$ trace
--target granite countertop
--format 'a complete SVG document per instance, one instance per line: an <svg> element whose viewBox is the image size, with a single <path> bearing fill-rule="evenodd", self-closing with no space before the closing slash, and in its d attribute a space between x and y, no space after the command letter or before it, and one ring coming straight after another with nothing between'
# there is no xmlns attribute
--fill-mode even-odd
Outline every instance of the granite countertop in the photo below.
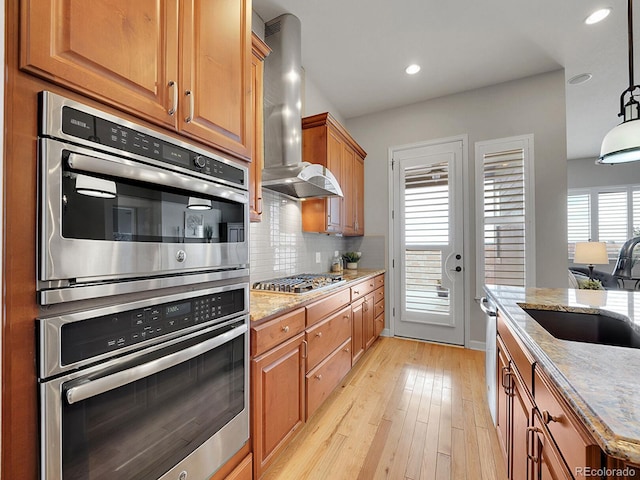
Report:
<svg viewBox="0 0 640 480"><path fill-rule="evenodd" d="M525 288L506 286L486 286L485 290L510 323L517 335L531 352L539 367L546 372L590 431L600 446L607 454L640 465L640 359L640 349L602 345L556 339L527 314L522 308L589 313L599 313L627 320L635 329L640 329L640 293L617 290L593 291L589 290Z"/></svg>
<svg viewBox="0 0 640 480"><path fill-rule="evenodd" d="M250 291L250 318L253 323L277 314L281 314L292 309L304 306L324 296L338 291L345 288L348 288L359 281L384 273L385 269L359 269L357 270L344 270L342 276L346 280L346 284L337 285L333 287L328 288L303 294L291 294L272 292Z"/></svg>

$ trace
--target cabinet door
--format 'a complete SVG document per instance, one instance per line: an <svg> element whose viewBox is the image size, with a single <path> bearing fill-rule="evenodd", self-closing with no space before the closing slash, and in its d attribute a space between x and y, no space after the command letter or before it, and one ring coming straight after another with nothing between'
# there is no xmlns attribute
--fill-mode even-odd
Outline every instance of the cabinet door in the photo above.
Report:
<svg viewBox="0 0 640 480"><path fill-rule="evenodd" d="M269 54L270 50L268 46L258 37L252 33L252 55L251 74L252 98L251 102L252 108L252 126L251 161L252 163L249 170L249 213L251 222L257 222L261 221L262 208L262 185L261 180L262 176L264 148L263 125L263 84L264 58Z"/></svg>
<svg viewBox="0 0 640 480"><path fill-rule="evenodd" d="M364 325L364 297L352 304L352 365L361 357L365 350Z"/></svg>
<svg viewBox="0 0 640 480"><path fill-rule="evenodd" d="M27 0L23 2L21 37L21 68L53 82L159 124L175 127L177 114L171 110L178 92L178 0L93 0Z"/></svg>
<svg viewBox="0 0 640 480"><path fill-rule="evenodd" d="M355 218L354 227L355 229L354 234L360 236L364 236L364 159L357 155L355 155L354 160L353 177L352 188L353 188L354 212Z"/></svg>
<svg viewBox="0 0 640 480"><path fill-rule="evenodd" d="M511 390L509 376L512 375L507 354L498 336L497 344L496 387L497 402L496 403L496 424L498 440L508 468L509 468L508 453L509 440L508 421L509 417L510 397Z"/></svg>
<svg viewBox="0 0 640 480"><path fill-rule="evenodd" d="M342 141L332 129L328 129L328 150L327 167L335 176L342 188L343 184L342 165L343 145ZM340 197L330 197L326 199L327 205L327 231L332 232L342 232L342 205L343 199Z"/></svg>
<svg viewBox="0 0 640 480"><path fill-rule="evenodd" d="M374 317L375 310L374 299L374 294L373 292L365 296L363 307L363 325L365 344L365 349L368 349L372 345L376 338L375 334Z"/></svg>
<svg viewBox="0 0 640 480"><path fill-rule="evenodd" d="M342 180L340 183L344 195L343 202L343 231L344 235L354 235L356 231L355 219L355 205L354 176L355 151L348 145L344 143L342 155Z"/></svg>
<svg viewBox="0 0 640 480"><path fill-rule="evenodd" d="M532 439L532 460L533 474L532 478L535 480L570 480L573 478L569 472L560 453L554 443L549 432L545 427L537 411L534 415L534 426L530 427L530 431Z"/></svg>
<svg viewBox="0 0 640 480"><path fill-rule="evenodd" d="M512 463L511 461L510 480L519 480L531 478L530 465L528 457L530 447L528 437L531 424L531 415L533 407L523 384L520 380L519 376L515 372L510 377L512 388L512 402L511 423L512 435L511 446L512 450L511 455Z"/></svg>
<svg viewBox="0 0 640 480"><path fill-rule="evenodd" d="M251 55L250 8L247 0L191 0L181 3L183 10L181 29L182 34L181 77L181 123L179 127L184 133L210 143L242 159L249 160L251 152Z"/></svg>
<svg viewBox="0 0 640 480"><path fill-rule="evenodd" d="M252 416L254 451L254 462L255 478L259 478L270 462L279 451L283 449L296 430L304 423L305 413L305 377L303 352L304 334L300 334L279 346L252 360L251 376Z"/></svg>

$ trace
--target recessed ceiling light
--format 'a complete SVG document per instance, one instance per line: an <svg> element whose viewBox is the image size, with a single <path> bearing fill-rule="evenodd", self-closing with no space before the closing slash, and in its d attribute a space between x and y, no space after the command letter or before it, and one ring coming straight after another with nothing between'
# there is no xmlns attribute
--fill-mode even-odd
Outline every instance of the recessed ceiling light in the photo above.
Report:
<svg viewBox="0 0 640 480"><path fill-rule="evenodd" d="M407 67L406 66L405 72L410 75L413 75L419 72L421 68L419 65L415 64L412 64Z"/></svg>
<svg viewBox="0 0 640 480"><path fill-rule="evenodd" d="M610 8L604 8L594 12L585 19L585 23L588 25L591 25L599 22L603 20L610 14L611 10Z"/></svg>
<svg viewBox="0 0 640 480"><path fill-rule="evenodd" d="M583 73L574 76L570 78L567 82L568 84L573 85L577 85L582 84L588 81L592 78L592 74L588 73Z"/></svg>

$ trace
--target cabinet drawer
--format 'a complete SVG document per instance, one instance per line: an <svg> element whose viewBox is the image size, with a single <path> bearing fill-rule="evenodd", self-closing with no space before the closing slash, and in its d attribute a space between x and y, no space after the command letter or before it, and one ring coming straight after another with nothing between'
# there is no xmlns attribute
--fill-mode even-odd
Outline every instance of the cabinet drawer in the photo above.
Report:
<svg viewBox="0 0 640 480"><path fill-rule="evenodd" d="M533 360L526 354L524 349L506 324L500 312L497 317L497 327L498 333L504 344L512 361L515 365L529 392L533 392Z"/></svg>
<svg viewBox="0 0 640 480"><path fill-rule="evenodd" d="M347 306L338 312L332 315L328 318L318 323L311 328L307 330L306 337L308 344L307 367L306 371L310 371L339 346L351 336L351 307Z"/></svg>
<svg viewBox="0 0 640 480"><path fill-rule="evenodd" d="M351 339L349 338L325 360L313 370L306 375L307 411L307 419L313 414L318 407L322 404L344 377L351 370Z"/></svg>
<svg viewBox="0 0 640 480"><path fill-rule="evenodd" d="M343 307L349 304L350 300L350 289L343 289L341 291L326 297L306 307L307 315L307 326L310 326L325 318L330 314Z"/></svg>
<svg viewBox="0 0 640 480"><path fill-rule="evenodd" d="M376 302L374 308L374 318L376 318L379 316L383 315L385 307L384 303L384 299L383 301Z"/></svg>
<svg viewBox="0 0 640 480"><path fill-rule="evenodd" d="M251 328L251 353L253 357L257 356L288 339L293 337L299 333L304 331L305 325L305 308L301 308L289 313L283 315L265 323Z"/></svg>
<svg viewBox="0 0 640 480"><path fill-rule="evenodd" d="M582 427L579 426L568 406L557 396L556 389L549 382L545 375L536 368L534 379L535 385L534 398L542 419L558 447L571 472L575 472L577 467L589 466L596 469L599 465L599 448Z"/></svg>
<svg viewBox="0 0 640 480"><path fill-rule="evenodd" d="M381 314L374 319L374 333L376 337L379 337L381 333L384 329L385 322L385 318L383 314Z"/></svg>
<svg viewBox="0 0 640 480"><path fill-rule="evenodd" d="M357 284L351 287L351 300L352 302L356 299L373 291L375 286L374 278L370 278Z"/></svg>
<svg viewBox="0 0 640 480"><path fill-rule="evenodd" d="M377 303L384 300L384 287L379 287L381 288L377 288L374 292L374 303L378 304Z"/></svg>
<svg viewBox="0 0 640 480"><path fill-rule="evenodd" d="M374 288L379 289L377 288L384 287L384 274L381 274L374 277Z"/></svg>

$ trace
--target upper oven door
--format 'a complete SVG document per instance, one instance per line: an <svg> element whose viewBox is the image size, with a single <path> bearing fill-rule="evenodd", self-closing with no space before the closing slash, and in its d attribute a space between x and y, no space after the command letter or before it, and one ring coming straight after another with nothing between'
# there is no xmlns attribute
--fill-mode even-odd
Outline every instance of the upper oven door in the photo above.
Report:
<svg viewBox="0 0 640 480"><path fill-rule="evenodd" d="M249 262L247 237L248 213L248 192L135 160L45 138L39 142L40 166L40 244L39 277L40 282L65 281L72 283L94 282L247 267Z"/></svg>

